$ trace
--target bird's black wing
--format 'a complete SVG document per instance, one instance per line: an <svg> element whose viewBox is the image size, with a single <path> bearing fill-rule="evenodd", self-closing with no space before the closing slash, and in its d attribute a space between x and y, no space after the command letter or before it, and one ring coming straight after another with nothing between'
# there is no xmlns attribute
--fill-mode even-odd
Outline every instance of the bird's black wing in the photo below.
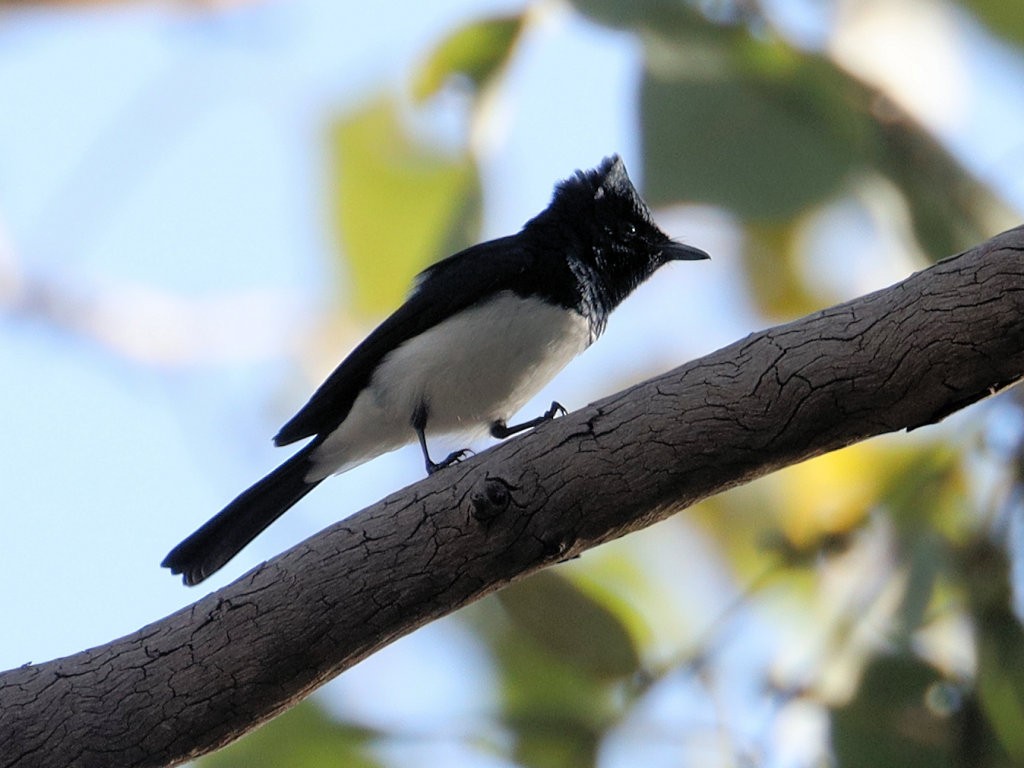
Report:
<svg viewBox="0 0 1024 768"><path fill-rule="evenodd" d="M328 434L344 421L358 395L368 384L377 366L386 355L404 343L464 309L502 290L521 290L522 277L532 268L534 256L517 235L476 245L438 262L420 274L408 299L352 351L316 391L306 405L282 427L274 439L276 445L285 445L311 436Z"/></svg>

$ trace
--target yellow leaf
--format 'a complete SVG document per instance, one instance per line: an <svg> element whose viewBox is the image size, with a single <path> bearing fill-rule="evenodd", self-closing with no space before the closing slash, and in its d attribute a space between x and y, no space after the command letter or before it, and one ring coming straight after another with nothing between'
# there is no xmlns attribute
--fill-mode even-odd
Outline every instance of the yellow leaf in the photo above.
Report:
<svg viewBox="0 0 1024 768"><path fill-rule="evenodd" d="M332 218L343 261L355 289L353 296L356 309L365 313L380 314L394 309L408 292L413 276L426 266L470 244L479 205L479 186L476 166L468 152L453 156L411 138L401 123L396 105L385 96L334 124L329 138L333 155Z"/></svg>

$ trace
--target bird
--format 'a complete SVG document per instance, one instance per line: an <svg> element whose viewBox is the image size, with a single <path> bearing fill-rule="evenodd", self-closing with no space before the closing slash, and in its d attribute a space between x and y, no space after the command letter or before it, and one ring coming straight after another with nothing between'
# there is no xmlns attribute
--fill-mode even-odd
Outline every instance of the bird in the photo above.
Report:
<svg viewBox="0 0 1024 768"><path fill-rule="evenodd" d="M514 234L471 246L428 267L416 277L408 298L352 351L272 439L277 447L312 439L276 469L242 493L169 553L161 564L193 587L221 568L273 522L328 477L418 440L429 476L463 459L468 451L455 451L435 462L428 451L427 434L508 437L537 426L566 412L557 401L541 416L510 426L508 421L566 365L603 334L610 312L667 262L710 259L704 250L671 239L654 223L651 212L632 183L621 157L612 154L591 170L581 170L556 185L549 205Z"/></svg>

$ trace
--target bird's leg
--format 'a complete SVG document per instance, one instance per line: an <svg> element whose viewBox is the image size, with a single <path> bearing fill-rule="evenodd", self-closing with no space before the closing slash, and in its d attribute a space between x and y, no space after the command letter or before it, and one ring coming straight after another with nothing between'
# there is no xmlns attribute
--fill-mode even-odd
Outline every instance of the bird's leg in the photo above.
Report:
<svg viewBox="0 0 1024 768"><path fill-rule="evenodd" d="M412 425L417 435L424 458L427 474L431 475L463 459L470 452L467 448L451 452L445 459L436 463L431 460L426 443L425 432L428 410L425 404L421 403L413 413Z"/></svg>
<svg viewBox="0 0 1024 768"><path fill-rule="evenodd" d="M541 416L513 426L507 426L503 420L498 420L492 423L490 429L490 434L497 439L504 439L510 436L537 426L542 423L552 420L559 414L566 415L567 413L566 409L558 402L552 402L550 408Z"/></svg>

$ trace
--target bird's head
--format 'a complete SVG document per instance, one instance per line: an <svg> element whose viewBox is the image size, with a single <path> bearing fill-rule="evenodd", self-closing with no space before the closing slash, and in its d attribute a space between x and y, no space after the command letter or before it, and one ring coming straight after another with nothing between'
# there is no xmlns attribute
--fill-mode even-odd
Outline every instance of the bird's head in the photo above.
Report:
<svg viewBox="0 0 1024 768"><path fill-rule="evenodd" d="M649 209L631 182L621 158L615 155L607 158L595 169L579 172L557 185L551 205L542 215L548 225L554 225L572 233L572 239L579 246L577 256L607 282L610 290L621 300L662 265L674 260L696 260L709 258L708 254L697 248L674 241L655 225Z"/></svg>

